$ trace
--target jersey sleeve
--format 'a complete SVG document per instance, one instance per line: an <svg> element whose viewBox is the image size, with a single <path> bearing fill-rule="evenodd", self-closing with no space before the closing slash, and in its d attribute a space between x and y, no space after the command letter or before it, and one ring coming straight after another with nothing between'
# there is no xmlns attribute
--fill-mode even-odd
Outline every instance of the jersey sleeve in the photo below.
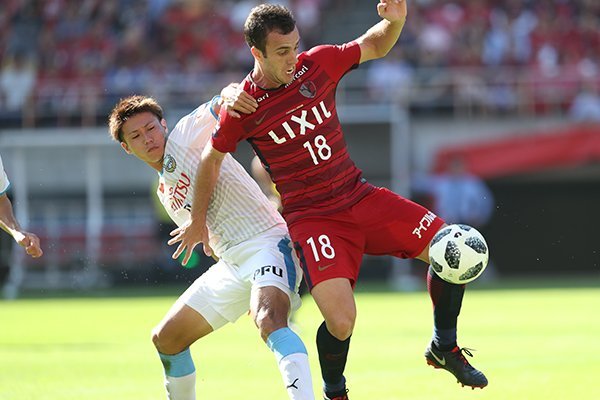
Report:
<svg viewBox="0 0 600 400"><path fill-rule="evenodd" d="M349 71L358 67L360 60L361 53L359 44L354 41L339 45L321 45L314 47L307 52L307 55L316 61L327 73L333 80L338 81Z"/></svg>
<svg viewBox="0 0 600 400"><path fill-rule="evenodd" d="M212 146L218 151L224 153L231 153L235 151L239 142L245 139L244 130L239 118L236 118L229 115L224 107L222 107L219 116L219 120L212 135Z"/></svg>

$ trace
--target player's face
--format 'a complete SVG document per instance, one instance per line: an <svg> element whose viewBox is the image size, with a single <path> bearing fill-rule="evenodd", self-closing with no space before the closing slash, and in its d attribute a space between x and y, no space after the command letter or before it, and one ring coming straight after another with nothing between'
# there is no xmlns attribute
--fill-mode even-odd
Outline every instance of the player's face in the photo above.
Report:
<svg viewBox="0 0 600 400"><path fill-rule="evenodd" d="M276 87L290 83L294 77L297 60L300 37L297 27L293 31L288 34L284 35L275 31L270 32L267 36L265 53L260 57L259 61L266 79Z"/></svg>
<svg viewBox="0 0 600 400"><path fill-rule="evenodd" d="M131 117L124 123L122 128L124 141L120 144L126 152L134 155L151 166L158 171L162 170L162 165L164 153L166 132L167 130L165 120L159 121L155 115L149 112L142 112Z"/></svg>

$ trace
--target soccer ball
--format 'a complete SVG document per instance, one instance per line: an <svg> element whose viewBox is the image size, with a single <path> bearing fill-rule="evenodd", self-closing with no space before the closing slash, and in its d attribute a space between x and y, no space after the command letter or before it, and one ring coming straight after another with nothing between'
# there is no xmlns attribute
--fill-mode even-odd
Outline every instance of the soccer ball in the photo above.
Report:
<svg viewBox="0 0 600 400"><path fill-rule="evenodd" d="M431 242L429 250L429 254L432 267L437 274L439 276L446 281L455 284L464 284L472 281L481 275L488 263L489 253L488 247L482 235L474 228L470 226L462 224L454 224L442 228L434 237Z"/></svg>

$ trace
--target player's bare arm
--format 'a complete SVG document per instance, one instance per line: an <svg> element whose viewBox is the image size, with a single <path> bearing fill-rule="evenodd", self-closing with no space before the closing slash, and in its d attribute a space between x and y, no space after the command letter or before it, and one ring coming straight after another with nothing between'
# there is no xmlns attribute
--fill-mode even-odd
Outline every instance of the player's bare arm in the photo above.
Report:
<svg viewBox="0 0 600 400"><path fill-rule="evenodd" d="M176 259L185 251L184 258L182 264L186 266L196 245L203 243L205 255L212 256L212 250L209 245L208 230L206 224L206 216L210 200L218 179L221 165L226 153L222 153L214 149L209 141L203 151L196 175L195 181L194 198L190 212L191 218L189 222L171 232L171 236L175 236L168 242L169 246L179 242L179 245L172 257Z"/></svg>
<svg viewBox="0 0 600 400"><path fill-rule="evenodd" d="M26 253L32 257L36 258L41 256L43 252L40 246L39 238L35 234L22 230L14 215L11 203L6 194L2 194L0 197L0 227L12 236L17 243L25 249Z"/></svg>
<svg viewBox="0 0 600 400"><path fill-rule="evenodd" d="M407 14L407 9L406 0L380 0L377 9L379 16L384 19L372 27L363 35L356 40L361 49L361 54L360 63L384 57L392 48L396 44L405 23Z"/></svg>

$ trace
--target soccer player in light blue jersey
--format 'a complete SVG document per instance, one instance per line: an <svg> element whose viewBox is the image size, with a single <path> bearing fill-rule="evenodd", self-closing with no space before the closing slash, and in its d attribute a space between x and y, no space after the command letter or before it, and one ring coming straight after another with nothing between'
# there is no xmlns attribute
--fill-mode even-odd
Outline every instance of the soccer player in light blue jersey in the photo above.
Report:
<svg viewBox="0 0 600 400"><path fill-rule="evenodd" d="M289 397L293 400L313 400L314 396L306 348L298 335L287 326L290 311L300 306L298 287L303 274L294 257L286 225L283 219L242 166L230 156L224 162L224 168L210 203L207 222L209 240L204 250L213 254L220 260L193 283L175 303L159 325L154 329L152 338L164 367L168 398L174 400L195 400L195 367L188 347L194 342L250 311L263 339L274 354ZM129 154L134 155L159 173L158 197L173 221L181 227L190 223L191 216L189 211L197 188L196 176L201 154L218 121L219 100L205 103L180 120L172 131L168 131L162 108L152 97L132 96L120 101L111 112L109 123L111 136ZM249 102L251 110L256 106L254 100L240 92L235 92L242 100L233 104L243 104L244 97ZM184 257L183 264L187 263L190 257Z"/></svg>

